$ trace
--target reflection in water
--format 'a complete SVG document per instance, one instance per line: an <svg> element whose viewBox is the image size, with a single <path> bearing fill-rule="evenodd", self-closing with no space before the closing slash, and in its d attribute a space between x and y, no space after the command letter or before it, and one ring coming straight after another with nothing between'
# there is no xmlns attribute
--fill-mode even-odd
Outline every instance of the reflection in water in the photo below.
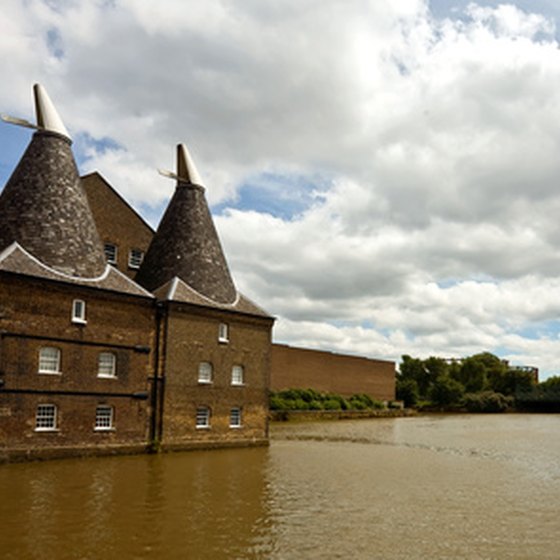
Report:
<svg viewBox="0 0 560 560"><path fill-rule="evenodd" d="M482 416L448 416L274 425L271 448L181 453L163 455L73 460L0 466L0 557L10 559L174 559L269 558L276 559L327 558L433 559L482 558L514 559L558 557L555 542L560 526L557 504L560 500L560 416L520 415Z"/></svg>

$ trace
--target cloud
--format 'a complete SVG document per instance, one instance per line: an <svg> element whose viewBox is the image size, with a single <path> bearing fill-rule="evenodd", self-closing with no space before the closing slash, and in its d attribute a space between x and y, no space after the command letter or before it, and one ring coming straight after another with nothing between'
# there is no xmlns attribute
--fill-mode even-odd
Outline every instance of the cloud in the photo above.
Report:
<svg viewBox="0 0 560 560"><path fill-rule="evenodd" d="M1 109L29 116L30 84L43 81L75 138L75 146L83 171L98 170L127 198L154 217L168 200L173 186L154 172L157 167L172 167L176 142L188 143L203 177L230 264L239 288L279 317L274 338L292 343L396 359L402 354L462 355L486 349L554 371L558 368L557 330L560 266L560 232L556 218L560 211L560 101L552 85L560 79L560 54L553 15L524 11L512 4L495 6L471 4L447 17L435 17L426 0L404 0L382 3L371 0L286 0L280 4L229 0L152 2L148 0L65 2L7 0L0 16L0 70L10 78L0 93Z"/></svg>

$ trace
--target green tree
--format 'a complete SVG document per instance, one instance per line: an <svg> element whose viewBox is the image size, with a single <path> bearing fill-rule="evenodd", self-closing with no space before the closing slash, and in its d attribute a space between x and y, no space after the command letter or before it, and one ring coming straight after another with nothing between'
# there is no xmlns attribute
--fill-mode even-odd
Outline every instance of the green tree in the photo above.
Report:
<svg viewBox="0 0 560 560"><path fill-rule="evenodd" d="M419 395L424 398L427 396L431 382L430 381L429 372L425 369L423 361L417 358L413 358L408 355L403 355L401 363L399 367L400 374L399 372L398 378L403 379L411 379L416 382L418 389Z"/></svg>
<svg viewBox="0 0 560 560"><path fill-rule="evenodd" d="M535 385L534 375L530 372L515 368L507 368L497 384L495 390L505 395L510 395L512 396L519 392L530 392Z"/></svg>
<svg viewBox="0 0 560 560"><path fill-rule="evenodd" d="M464 359L461 364L460 367L455 370L454 378L462 384L468 393L473 393L482 391L487 385L487 367L484 361L475 355Z"/></svg>
<svg viewBox="0 0 560 560"><path fill-rule="evenodd" d="M419 398L419 394L417 382L413 379L408 378L406 379L397 379L396 384L396 398L403 401L405 407L410 408L415 407L418 402Z"/></svg>
<svg viewBox="0 0 560 560"><path fill-rule="evenodd" d="M459 382L447 375L443 375L438 377L431 387L429 395L431 401L434 405L442 408L458 404L464 393L464 388Z"/></svg>

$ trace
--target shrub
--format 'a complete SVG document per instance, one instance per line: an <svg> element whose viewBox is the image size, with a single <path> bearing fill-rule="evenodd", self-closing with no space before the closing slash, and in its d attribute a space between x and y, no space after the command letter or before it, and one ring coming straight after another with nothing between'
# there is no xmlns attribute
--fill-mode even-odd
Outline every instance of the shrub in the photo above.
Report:
<svg viewBox="0 0 560 560"><path fill-rule="evenodd" d="M340 401L334 398L328 398L323 402L323 406L324 410L341 410L341 406Z"/></svg>
<svg viewBox="0 0 560 560"><path fill-rule="evenodd" d="M504 394L488 391L480 393L469 393L464 396L463 400L463 404L469 412L481 412L488 413L503 412L509 408L512 403L512 399L503 395Z"/></svg>

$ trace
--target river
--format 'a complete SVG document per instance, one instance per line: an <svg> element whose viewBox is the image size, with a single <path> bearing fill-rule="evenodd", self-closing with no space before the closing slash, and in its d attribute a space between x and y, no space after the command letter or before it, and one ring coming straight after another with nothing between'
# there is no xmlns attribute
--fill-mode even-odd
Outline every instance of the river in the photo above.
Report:
<svg viewBox="0 0 560 560"><path fill-rule="evenodd" d="M278 424L272 426L270 448L186 452L159 455L77 459L0 466L0 558L12 560L121 559L351 559L560 559L560 415L506 415L438 415L409 418Z"/></svg>

